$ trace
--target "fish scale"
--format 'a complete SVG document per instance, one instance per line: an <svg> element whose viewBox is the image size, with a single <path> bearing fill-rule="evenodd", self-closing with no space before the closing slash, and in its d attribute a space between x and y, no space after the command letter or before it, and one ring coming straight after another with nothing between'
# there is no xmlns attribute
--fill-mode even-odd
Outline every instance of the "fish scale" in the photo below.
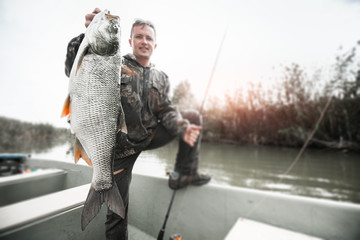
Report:
<svg viewBox="0 0 360 240"><path fill-rule="evenodd" d="M93 181L95 190L103 190L112 187L111 164L112 153L115 145L117 126L117 117L119 113L118 103L120 102L120 91L118 81L119 74L117 74L111 69L115 65L120 66L120 59L115 57L111 58L107 58L94 54L87 54L83 60L82 65L77 74L78 76L73 82L74 89L70 90L70 97L78 103L74 105L78 108L72 111L79 114L79 116L72 114L72 119L80 119L72 124L73 130L79 138L93 164L94 168ZM105 79L114 81L103 81ZM82 93L87 91L87 94ZM81 94L81 98L78 97Z"/></svg>
<svg viewBox="0 0 360 240"><path fill-rule="evenodd" d="M93 166L93 175L90 189L82 211L81 226L83 231L88 224L99 212L102 204L105 202L112 211L122 217L125 217L125 209L122 198L114 180L113 171L114 152L115 148L117 132L120 130L126 133L125 117L121 104L120 90L121 68L120 41L120 31L119 18L110 14L107 9L95 16L91 23L88 27L75 59L70 75L69 88L69 96L64 106L62 116L70 114L71 128L76 137L75 146L75 163L80 157Z"/></svg>

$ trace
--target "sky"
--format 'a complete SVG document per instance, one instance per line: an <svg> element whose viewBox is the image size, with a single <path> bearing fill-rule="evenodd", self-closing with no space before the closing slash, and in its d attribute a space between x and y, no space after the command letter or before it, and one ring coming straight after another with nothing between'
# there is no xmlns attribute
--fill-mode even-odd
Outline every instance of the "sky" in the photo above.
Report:
<svg viewBox="0 0 360 240"><path fill-rule="evenodd" d="M122 55L131 52L128 41L131 24L135 18L150 19L157 27L157 42L158 46L153 55L152 62L169 76L172 89L183 80L190 81L192 91L201 103L221 41L226 30L226 35L210 90L210 95L222 97L226 92L245 86L248 82L270 84L272 75L276 69L296 63L308 70L320 68L333 64L339 48L350 49L360 40L360 1L350 0L230 0L184 0L180 1L164 0L154 0L150 1L140 0L125 1L65 0L60 1L50 0L0 0L0 87L0 116L36 123L48 123L58 127L69 127L65 119L60 118L62 107L68 92L68 79L63 71L67 45L70 39L85 31L85 15L96 7L109 10L112 14L120 16L122 33L121 42Z"/></svg>

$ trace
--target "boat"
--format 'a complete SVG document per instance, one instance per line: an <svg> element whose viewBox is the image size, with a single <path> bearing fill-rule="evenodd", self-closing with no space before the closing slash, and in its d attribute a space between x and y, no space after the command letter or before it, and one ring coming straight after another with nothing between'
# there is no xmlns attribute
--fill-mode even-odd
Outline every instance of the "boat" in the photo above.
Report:
<svg viewBox="0 0 360 240"><path fill-rule="evenodd" d="M166 227L164 239L169 239L171 235L176 233L181 235L183 239L189 240L280 239L360 239L360 204L341 202L289 195L280 193L212 184L208 184L200 187L190 186L176 191L175 197ZM78 240L105 239L105 221L107 208L104 204L101 211L90 223L84 231L81 230L80 221L82 208L89 189L92 176L92 169L87 166L57 161L32 158L26 155L12 154L2 154L0 158L1 175L0 180L0 239L20 239L35 240L50 239L55 240L74 239ZM130 190L129 221L129 239L143 240L150 239L156 239L164 221L173 192L168 186L167 177L159 177L137 174L133 174Z"/></svg>

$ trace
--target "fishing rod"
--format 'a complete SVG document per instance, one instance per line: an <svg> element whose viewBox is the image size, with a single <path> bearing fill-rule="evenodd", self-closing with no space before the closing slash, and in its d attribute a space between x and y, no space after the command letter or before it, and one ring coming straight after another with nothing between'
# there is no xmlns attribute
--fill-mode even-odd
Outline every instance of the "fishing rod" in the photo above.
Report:
<svg viewBox="0 0 360 240"><path fill-rule="evenodd" d="M157 240L163 240L164 235L167 221L170 213L173 202L175 197L176 191L177 190L174 190L172 196L169 207L167 211L163 225L158 235Z"/></svg>
<svg viewBox="0 0 360 240"><path fill-rule="evenodd" d="M204 109L204 105L210 88L215 71L217 64L222 48L226 36L227 30L227 28L225 31L216 56L215 62L212 69L209 81L208 82L207 86L202 102L199 112L200 116L201 115ZM178 190L174 189L172 195L171 200L166 214L162 228L161 228L157 238L157 240L163 240L164 235L167 221L174 201L176 192ZM192 154L194 148L192 148L190 154Z"/></svg>
<svg viewBox="0 0 360 240"><path fill-rule="evenodd" d="M227 32L227 29L226 29L223 36L220 46L218 50L214 65L213 66L209 81L208 82L208 83L202 103L199 111L200 115L202 114L204 107L205 102L210 88L215 71L217 64L222 48Z"/></svg>

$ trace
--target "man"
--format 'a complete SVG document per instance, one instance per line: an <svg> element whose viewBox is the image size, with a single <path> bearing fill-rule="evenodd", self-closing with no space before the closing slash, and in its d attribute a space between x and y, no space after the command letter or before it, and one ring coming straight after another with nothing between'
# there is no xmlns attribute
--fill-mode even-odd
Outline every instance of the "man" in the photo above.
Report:
<svg viewBox="0 0 360 240"><path fill-rule="evenodd" d="M200 185L208 183L212 177L197 172L199 158L200 134L202 119L197 111L188 111L179 113L175 107L171 105L168 94L170 88L167 75L161 71L154 68L150 61L152 55L157 46L156 41L156 31L154 26L151 22L143 20L136 20L132 26L129 43L133 50L133 54L128 54L123 57L121 79L121 102L125 115L128 133L118 132L117 139L114 166L114 177L124 202L126 212L124 220L108 209L106 225L106 239L127 239L127 214L129 198L129 187L131 180L133 166L141 151L160 147L168 143L176 137L180 136L179 147L174 172L169 175L169 188L178 189L190 184L195 185ZM68 46L67 56L65 64L65 71L68 77L77 52L84 35L84 33L71 40ZM91 14L87 14L85 26L89 25L95 15L101 11L97 7Z"/></svg>

